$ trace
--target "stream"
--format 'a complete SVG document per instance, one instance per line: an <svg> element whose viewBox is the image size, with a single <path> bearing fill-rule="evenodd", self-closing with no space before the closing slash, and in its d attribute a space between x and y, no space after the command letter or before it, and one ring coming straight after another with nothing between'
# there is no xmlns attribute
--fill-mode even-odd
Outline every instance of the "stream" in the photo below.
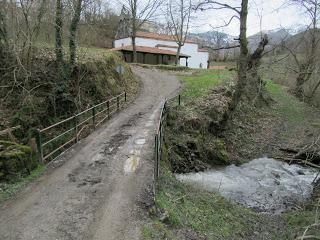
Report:
<svg viewBox="0 0 320 240"><path fill-rule="evenodd" d="M197 173L177 174L176 178L181 181L199 188L212 192L218 192L227 199L244 205L261 212L281 212L285 210L290 209L296 205L306 200L311 196L313 189L312 183L317 175L317 170L299 165L294 164L290 165L287 163L269 158L259 158L238 166L232 165L202 172Z"/></svg>

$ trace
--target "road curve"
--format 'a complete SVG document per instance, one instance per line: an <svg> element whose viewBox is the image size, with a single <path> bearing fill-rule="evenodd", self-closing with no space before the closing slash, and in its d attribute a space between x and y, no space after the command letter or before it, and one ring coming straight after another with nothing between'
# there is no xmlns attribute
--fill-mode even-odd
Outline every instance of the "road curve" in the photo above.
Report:
<svg viewBox="0 0 320 240"><path fill-rule="evenodd" d="M140 239L140 226L144 223L146 215L145 207L152 199L151 190L153 175L153 144L159 110L162 100L177 91L180 85L178 80L172 75L163 71L143 69L136 67L132 70L140 77L143 84L139 97L126 109L119 113L93 133L75 146L56 163L56 167L48 169L45 174L36 181L30 184L13 199L6 201L0 208L0 240L8 240L32 240L61 240L86 239L105 240Z"/></svg>

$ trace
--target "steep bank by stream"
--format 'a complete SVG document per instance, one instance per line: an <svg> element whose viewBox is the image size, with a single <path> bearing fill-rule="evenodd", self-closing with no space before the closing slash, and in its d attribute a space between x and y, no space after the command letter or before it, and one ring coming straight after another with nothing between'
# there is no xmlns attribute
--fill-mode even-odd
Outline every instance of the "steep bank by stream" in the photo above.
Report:
<svg viewBox="0 0 320 240"><path fill-rule="evenodd" d="M159 191L156 201L163 222L154 222L145 229L145 239L160 239L154 236L164 236L170 239L194 239L291 239L301 236L306 226L314 224L318 195L310 200L301 204L297 202L291 206L295 210L287 211L279 215L267 214L262 215L246 207L234 203L216 193L211 193L177 181L172 172L179 173L196 172L211 168L217 173L225 165L234 164L233 169L240 169L239 165L261 156L280 157L287 157L280 149L291 148L299 149L308 144L320 134L319 122L320 114L318 110L298 101L290 95L280 86L268 81L267 88L274 100L274 104L259 109L247 106L241 106L223 134L216 136L209 128L219 117L231 95L228 90L230 75L227 71L206 71L196 73L190 76L182 77L186 83L182 93L183 106L171 106L169 114L165 141L164 160L162 164L162 176L159 183ZM315 234L320 232L318 226L310 228L308 233ZM218 190L220 182L215 181L211 187ZM265 194L266 205L273 201ZM227 156L228 162L224 161L220 156ZM266 179L274 182L276 176L271 173L275 177ZM242 181L242 187L246 188L246 181ZM309 179L306 188L310 189ZM201 175L206 173L197 173L193 176ZM211 87L218 87L212 90L207 89ZM220 143L215 145L210 142Z"/></svg>

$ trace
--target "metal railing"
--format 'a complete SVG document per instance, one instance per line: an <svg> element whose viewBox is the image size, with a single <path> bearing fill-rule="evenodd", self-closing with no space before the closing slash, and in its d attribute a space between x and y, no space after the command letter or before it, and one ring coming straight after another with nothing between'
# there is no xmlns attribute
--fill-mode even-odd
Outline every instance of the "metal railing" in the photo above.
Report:
<svg viewBox="0 0 320 240"><path fill-rule="evenodd" d="M77 143L82 136L86 136L90 134L90 128L89 133L85 133L86 129L91 126L93 130L106 120L110 118L115 112L119 111L123 103L127 101L127 96L126 92L124 92L110 99L100 103L73 116L63 120L50 126L43 129L37 131L37 135L36 139L39 161L43 163L47 162L57 157L70 148L73 144Z"/></svg>
<svg viewBox="0 0 320 240"><path fill-rule="evenodd" d="M159 121L157 126L157 130L155 136L155 148L154 175L154 179L155 185L160 173L160 163L162 155L162 149L164 138L164 136L163 129L166 123L167 115L167 111L169 106L169 102L175 99L176 98L178 98L178 103L180 107L181 103L181 95L178 95L168 100L166 99L161 107L160 112L160 116Z"/></svg>

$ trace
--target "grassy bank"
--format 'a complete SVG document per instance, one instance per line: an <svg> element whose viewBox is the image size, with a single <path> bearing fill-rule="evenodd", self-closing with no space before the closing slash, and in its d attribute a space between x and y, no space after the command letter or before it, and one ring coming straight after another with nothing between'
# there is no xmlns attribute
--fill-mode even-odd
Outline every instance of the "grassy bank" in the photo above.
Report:
<svg viewBox="0 0 320 240"><path fill-rule="evenodd" d="M227 70L199 70L190 75L179 76L183 83L184 86L181 92L182 97L184 97L184 102L189 102L206 95L210 89L219 85L227 83L231 81L235 74L234 72Z"/></svg>
<svg viewBox="0 0 320 240"><path fill-rule="evenodd" d="M260 214L241 205L233 203L222 197L217 193L211 193L197 189L177 181L172 172L172 167L169 160L170 154L166 154L174 147L169 144L164 149L164 158L161 164L161 176L158 183L158 191L156 197L156 207L161 211L154 215L151 222L143 228L142 233L144 239L293 239L302 235L305 228L315 222L315 201L310 201L303 206L299 206L297 211L289 211L280 215L270 215ZM318 111L298 101L285 91L286 89L268 80L267 88L274 100L272 106L254 110L251 114L237 115L236 120L229 127L234 129L227 132L226 136L231 138L227 141L230 158L236 162L248 161L252 157L262 152L272 154L276 150L269 144L300 145L311 132L315 133L319 130L316 125L320 115ZM183 106L171 109L170 114L176 114L180 112L188 116L184 118L179 118L179 122L184 122L187 126L192 118L192 127L197 123L194 119L205 121L207 108L213 108L215 99L211 99L207 95L212 93L210 88L228 84L234 75L226 70L198 71L192 75L179 77L184 83L184 87L181 93L183 97ZM311 228L308 234L319 236L319 228ZM179 131L180 142L186 138L183 134L184 129L180 126ZM186 131L194 133L194 129L190 128ZM248 154L251 150L255 150L253 155ZM203 130L197 133L203 135ZM168 129L172 131L171 124Z"/></svg>
<svg viewBox="0 0 320 240"><path fill-rule="evenodd" d="M30 175L26 176L17 177L15 180L16 181L4 182L0 182L0 203L9 198L24 187L27 184L41 176L42 174L45 170L45 166L43 165L39 165L37 168L32 171L31 171Z"/></svg>

